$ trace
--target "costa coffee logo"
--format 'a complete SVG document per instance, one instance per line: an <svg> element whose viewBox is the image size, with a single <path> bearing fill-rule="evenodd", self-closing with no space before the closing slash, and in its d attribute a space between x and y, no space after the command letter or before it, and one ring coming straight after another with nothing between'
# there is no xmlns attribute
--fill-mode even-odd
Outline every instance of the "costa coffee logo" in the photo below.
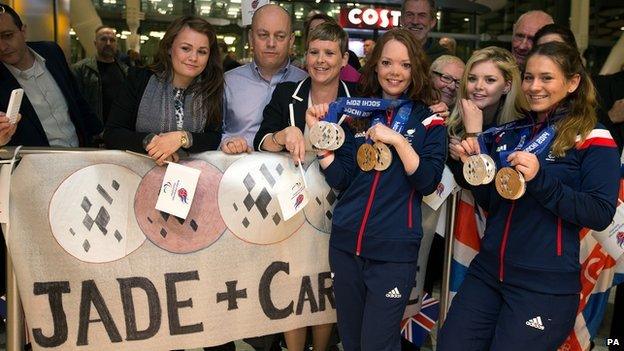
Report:
<svg viewBox="0 0 624 351"><path fill-rule="evenodd" d="M393 10L381 8L341 8L340 22L341 26L349 28L375 28L388 29L399 26L399 20L401 13L399 10Z"/></svg>

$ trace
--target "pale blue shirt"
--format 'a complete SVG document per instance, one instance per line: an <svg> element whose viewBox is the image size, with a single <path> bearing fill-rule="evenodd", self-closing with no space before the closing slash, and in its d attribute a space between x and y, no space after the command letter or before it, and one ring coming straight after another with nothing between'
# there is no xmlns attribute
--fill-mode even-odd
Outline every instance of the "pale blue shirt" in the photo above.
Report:
<svg viewBox="0 0 624 351"><path fill-rule="evenodd" d="M47 69L45 65L45 59L33 50L29 49L35 58L33 66L23 71L11 65L5 64L6 67L15 78L23 89L38 117L48 140L50 146L67 147L79 147L78 137L73 123L70 118L68 107L64 96L62 92L51 73Z"/></svg>
<svg viewBox="0 0 624 351"><path fill-rule="evenodd" d="M288 63L271 77L271 81L267 81L261 75L255 61L229 71L225 73L225 81L223 105L223 133L222 140L236 136L243 137L249 146L253 146L253 139L259 128L262 121L264 108L270 101L273 91L278 83L290 81L294 82L299 81L308 76L306 72Z"/></svg>

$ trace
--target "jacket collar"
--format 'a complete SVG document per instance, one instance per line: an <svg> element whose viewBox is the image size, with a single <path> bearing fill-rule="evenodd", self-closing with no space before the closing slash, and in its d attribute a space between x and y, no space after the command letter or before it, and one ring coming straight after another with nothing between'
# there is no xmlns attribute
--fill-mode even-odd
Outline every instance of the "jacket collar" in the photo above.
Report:
<svg viewBox="0 0 624 351"><path fill-rule="evenodd" d="M301 81L297 86L292 95L292 98L300 102L305 101L308 97L311 87L311 79L312 78L308 77ZM351 97L351 94L348 87L344 81L340 80L339 82L338 97L344 96Z"/></svg>

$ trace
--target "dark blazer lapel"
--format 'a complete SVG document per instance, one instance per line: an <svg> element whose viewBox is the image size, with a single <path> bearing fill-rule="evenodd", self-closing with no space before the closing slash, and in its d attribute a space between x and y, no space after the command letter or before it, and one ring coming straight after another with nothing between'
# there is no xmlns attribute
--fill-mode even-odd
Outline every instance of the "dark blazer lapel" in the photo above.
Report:
<svg viewBox="0 0 624 351"><path fill-rule="evenodd" d="M295 124L301 131L305 130L305 114L307 110L308 106L308 102L309 94L311 86L311 80L308 76L301 85L298 85L299 89L295 90L292 95L292 99L291 103L294 115Z"/></svg>
<svg viewBox="0 0 624 351"><path fill-rule="evenodd" d="M47 136L35 110L28 98L27 94L25 92L20 108L20 112L22 115L22 119L18 124L18 130L16 131L16 135L21 134L19 130L31 130L23 124L28 123L38 131L42 140L47 141ZM21 88L19 83L8 69L2 64L0 64L0 96L6 97L6 102L3 97L0 107L0 110L5 110L8 106L8 100L13 89ZM36 118L30 118L30 116L34 116ZM31 139L32 135L27 137Z"/></svg>

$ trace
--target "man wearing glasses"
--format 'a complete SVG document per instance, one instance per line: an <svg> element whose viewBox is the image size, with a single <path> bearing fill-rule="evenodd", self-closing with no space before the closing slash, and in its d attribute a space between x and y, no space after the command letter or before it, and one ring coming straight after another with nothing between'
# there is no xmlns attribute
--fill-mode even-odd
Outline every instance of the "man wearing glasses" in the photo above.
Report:
<svg viewBox="0 0 624 351"><path fill-rule="evenodd" d="M450 109L454 106L457 92L464 70L465 66L462 60L456 56L446 55L442 55L435 60L431 65L431 79L434 86L440 93L441 101L445 103Z"/></svg>
<svg viewBox="0 0 624 351"><path fill-rule="evenodd" d="M552 17L548 14L542 11L529 11L520 16L513 27L512 44L512 49L511 51L516 60L521 71L524 71L527 56L533 46L533 38L537 31L546 25L554 23Z"/></svg>
<svg viewBox="0 0 624 351"><path fill-rule="evenodd" d="M429 32L437 25L436 9L435 0L406 0L403 2L400 20L402 26L408 29L414 34L417 39L423 46L423 50L431 62L440 56L448 53L447 49L444 48L435 40L428 38Z"/></svg>

